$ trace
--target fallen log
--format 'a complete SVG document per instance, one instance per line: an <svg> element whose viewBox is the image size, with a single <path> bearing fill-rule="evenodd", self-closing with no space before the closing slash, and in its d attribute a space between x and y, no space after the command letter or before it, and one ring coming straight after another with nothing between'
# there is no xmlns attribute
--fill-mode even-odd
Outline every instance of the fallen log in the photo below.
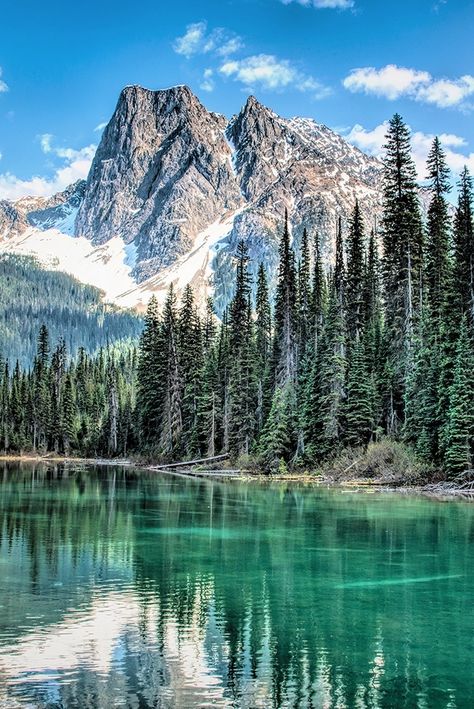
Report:
<svg viewBox="0 0 474 709"><path fill-rule="evenodd" d="M180 468L202 464L209 463L221 460L228 459L230 455L227 453L216 456L208 458L197 459L190 461L185 461L160 465L149 466L154 470L165 470L171 468Z"/></svg>

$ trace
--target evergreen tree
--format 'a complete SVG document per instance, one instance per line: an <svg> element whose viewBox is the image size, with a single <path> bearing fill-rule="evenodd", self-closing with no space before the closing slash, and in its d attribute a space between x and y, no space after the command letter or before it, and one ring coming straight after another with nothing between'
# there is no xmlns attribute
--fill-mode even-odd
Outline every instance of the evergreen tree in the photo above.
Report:
<svg viewBox="0 0 474 709"><path fill-rule="evenodd" d="M295 260L293 251L290 245L290 237L288 223L288 215L286 211L284 228L280 244L278 278L275 302L275 326L274 345L275 383L277 387L282 388L289 382L295 382L297 370L296 351L297 325L297 290Z"/></svg>
<svg viewBox="0 0 474 709"><path fill-rule="evenodd" d="M65 379L64 390L61 402L61 424L63 443L63 450L66 455L70 454L76 443L76 412L75 399L72 379L69 373Z"/></svg>
<svg viewBox="0 0 474 709"><path fill-rule="evenodd" d="M366 354L363 340L357 338L351 349L350 363L348 370L346 389L347 393L344 410L345 418L345 438L350 445L364 445L368 443L372 435L374 427L374 408L375 394L373 388L373 381L368 370Z"/></svg>
<svg viewBox="0 0 474 709"><path fill-rule="evenodd" d="M468 335L466 325L463 321L457 345L453 381L449 393L449 407L445 433L446 441L444 462L447 473L453 476L472 468L472 447L473 425L472 399L473 395L473 360L470 341Z"/></svg>
<svg viewBox="0 0 474 709"><path fill-rule="evenodd" d="M256 422L257 431L261 430L268 414L271 401L270 373L272 333L271 312L266 274L262 262L258 268L256 299L256 322L255 326L256 332L256 363L257 397Z"/></svg>
<svg viewBox="0 0 474 709"><path fill-rule="evenodd" d="M449 169L447 168L445 156L437 136L434 140L427 160L428 176L430 183L431 201L428 211L426 257L426 277L428 301L434 323L439 325L441 315L449 277L449 259L450 245L449 241L450 223L446 195L450 192L451 188L449 181Z"/></svg>
<svg viewBox="0 0 474 709"><path fill-rule="evenodd" d="M165 394L164 387L164 344L161 331L161 325L157 300L153 295L147 309L144 329L140 340L137 377L137 405L139 437L141 443L147 446L157 445L160 437ZM83 377L84 367L80 356L79 363L79 380Z"/></svg>
<svg viewBox="0 0 474 709"><path fill-rule="evenodd" d="M458 187L458 202L455 214L454 224L455 277L460 297L462 311L468 315L468 321L472 329L474 325L474 240L473 221L474 217L473 208L473 186L472 179L466 166L462 171Z"/></svg>
<svg viewBox="0 0 474 709"><path fill-rule="evenodd" d="M347 299L347 323L348 337L357 342L358 342L362 335L364 324L364 288L365 284L364 279L365 275L364 260L364 234L362 221L358 200L356 202L349 229L347 251L347 283L346 287Z"/></svg>
<svg viewBox="0 0 474 709"><path fill-rule="evenodd" d="M179 315L178 331L179 335L179 351L180 373L182 380L182 405L183 443L186 454L190 456L198 453L199 447L198 418L198 404L200 393L203 351L201 323L194 301L194 296L191 286L186 286L183 293L182 304Z"/></svg>
<svg viewBox="0 0 474 709"><path fill-rule="evenodd" d="M382 225L384 253L382 270L384 283L386 352L387 360L385 370L385 399L386 403L385 420L388 433L396 435L404 418L404 382L412 363L411 350L414 320L418 313L422 298L423 236L417 191L416 172L410 149L410 132L398 113L390 121L386 138L384 168L384 211Z"/></svg>
<svg viewBox="0 0 474 709"><path fill-rule="evenodd" d="M164 400L163 421L161 431L161 448L165 456L170 458L181 451L182 445L183 420L182 413L182 378L180 369L178 337L178 327L176 307L176 297L171 283L164 307L162 329L162 339L164 350L163 366Z"/></svg>
<svg viewBox="0 0 474 709"><path fill-rule="evenodd" d="M229 449L236 454L248 454L254 438L256 421L255 420L257 404L256 359L254 332L250 303L251 284L248 269L248 253L243 241L238 244L237 259L236 289L230 308L229 344L230 348L230 373L228 389L229 441Z"/></svg>
<svg viewBox="0 0 474 709"><path fill-rule="evenodd" d="M297 301L298 310L297 358L299 364L303 361L306 353L306 349L309 342L309 333L311 325L311 268L309 242L306 228L304 228L301 244L301 252L298 273L298 303Z"/></svg>
<svg viewBox="0 0 474 709"><path fill-rule="evenodd" d="M312 345L312 350L315 355L317 353L319 340L321 333L327 302L327 284L322 262L320 248L319 238L317 234L314 243L314 257L310 306L310 330L308 335Z"/></svg>

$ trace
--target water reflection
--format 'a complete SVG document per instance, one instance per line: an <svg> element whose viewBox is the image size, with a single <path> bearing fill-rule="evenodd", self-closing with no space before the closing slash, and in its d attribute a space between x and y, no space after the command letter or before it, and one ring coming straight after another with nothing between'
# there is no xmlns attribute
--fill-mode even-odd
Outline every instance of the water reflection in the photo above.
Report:
<svg viewBox="0 0 474 709"><path fill-rule="evenodd" d="M0 471L0 707L241 707L466 707L474 705L474 681L472 677L474 622L472 613L474 510L467 504L441 504L386 495L363 495L318 491L302 487L227 484L144 474L113 468L11 466Z"/></svg>

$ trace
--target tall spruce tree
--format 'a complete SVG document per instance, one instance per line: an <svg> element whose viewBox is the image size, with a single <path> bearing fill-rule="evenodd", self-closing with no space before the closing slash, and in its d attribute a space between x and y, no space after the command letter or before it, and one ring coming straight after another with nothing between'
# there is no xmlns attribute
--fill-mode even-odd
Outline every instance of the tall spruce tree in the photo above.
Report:
<svg viewBox="0 0 474 709"><path fill-rule="evenodd" d="M429 185L431 200L428 211L426 249L426 271L427 297L432 319L439 326L443 308L443 304L449 279L450 263L450 221L446 196L451 190L449 179L450 174L439 138L435 137L427 161Z"/></svg>
<svg viewBox="0 0 474 709"><path fill-rule="evenodd" d="M471 329L474 325L474 223L473 200L473 181L468 169L464 166L458 185L458 201L454 221L455 276L460 296L462 311L468 315L468 321Z"/></svg>
<svg viewBox="0 0 474 709"><path fill-rule="evenodd" d="M231 359L228 395L229 409L229 449L236 454L248 454L254 439L255 431L257 402L256 357L253 321L250 306L251 284L248 266L248 251L242 240L238 246L237 254L236 285L234 296L230 306L229 342Z"/></svg>
<svg viewBox="0 0 474 709"><path fill-rule="evenodd" d="M473 381L474 364L472 350L472 344L468 335L465 319L461 326L456 351L456 356L453 379L449 393L449 408L444 435L446 440L445 447L444 465L447 473L452 476L472 468L472 443L474 428L474 417L472 409L472 401L474 392Z"/></svg>
<svg viewBox="0 0 474 709"><path fill-rule="evenodd" d="M275 386L282 388L288 383L296 381L297 366L297 284L294 252L290 245L290 238L288 222L288 213L285 211L285 218L284 227L280 243L278 277L275 302L275 332L274 336L275 360Z"/></svg>
<svg viewBox="0 0 474 709"><path fill-rule="evenodd" d="M411 351L414 323L421 307L423 280L423 234L417 190L416 172L410 149L410 132L399 114L395 114L389 122L385 145L382 232L384 250L382 266L385 306L385 331L387 360L385 370L385 424L388 433L397 435L404 418L404 385L407 374L412 365L412 355Z"/></svg>
<svg viewBox="0 0 474 709"><path fill-rule="evenodd" d="M181 453L182 449L183 417L182 413L183 395L183 385L179 357L179 348L178 319L175 293L172 283L169 288L164 307L161 331L164 354L162 374L162 379L164 387L163 414L160 442L162 452L168 458Z"/></svg>
<svg viewBox="0 0 474 709"><path fill-rule="evenodd" d="M346 311L348 336L352 340L358 342L362 335L364 324L364 294L365 278L364 257L365 249L363 224L358 200L356 201L349 229L347 243L347 281L346 288L347 300Z"/></svg>
<svg viewBox="0 0 474 709"><path fill-rule="evenodd" d="M140 442L147 447L158 446L160 436L164 404L164 373L165 369L164 354L164 344L162 336L160 316L156 297L152 296L147 309L143 331L140 341L137 374L137 417ZM80 360L78 365L82 372L83 368Z"/></svg>
<svg viewBox="0 0 474 709"><path fill-rule="evenodd" d="M256 299L256 320L255 324L256 336L256 362L257 396L256 423L257 433L261 430L268 414L271 402L271 375L270 371L271 359L272 329L271 310L266 272L262 262L258 268Z"/></svg>

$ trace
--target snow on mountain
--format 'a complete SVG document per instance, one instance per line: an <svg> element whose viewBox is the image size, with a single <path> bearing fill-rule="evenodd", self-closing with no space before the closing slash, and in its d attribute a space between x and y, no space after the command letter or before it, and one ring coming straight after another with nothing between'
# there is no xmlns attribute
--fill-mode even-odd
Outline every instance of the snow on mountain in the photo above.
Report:
<svg viewBox="0 0 474 709"><path fill-rule="evenodd" d="M201 300L211 287L220 313L232 295L235 251L240 238L247 243L254 273L262 260L272 277L278 258L278 243L285 208L288 212L294 242L297 247L304 227L320 237L324 258L328 264L333 256L336 220L340 215L346 224L357 198L368 230L380 212L381 192L381 166L379 160L366 155L328 128L308 118L283 119L252 97L229 123L224 116L208 111L185 85L156 92L132 85L122 90L114 113L103 134L86 183L82 181L49 199L26 197L14 203L0 202L0 249L35 254L40 261L102 288L107 298L123 304L143 306L154 291L161 299L171 281L180 292L187 282L193 283Z"/></svg>

